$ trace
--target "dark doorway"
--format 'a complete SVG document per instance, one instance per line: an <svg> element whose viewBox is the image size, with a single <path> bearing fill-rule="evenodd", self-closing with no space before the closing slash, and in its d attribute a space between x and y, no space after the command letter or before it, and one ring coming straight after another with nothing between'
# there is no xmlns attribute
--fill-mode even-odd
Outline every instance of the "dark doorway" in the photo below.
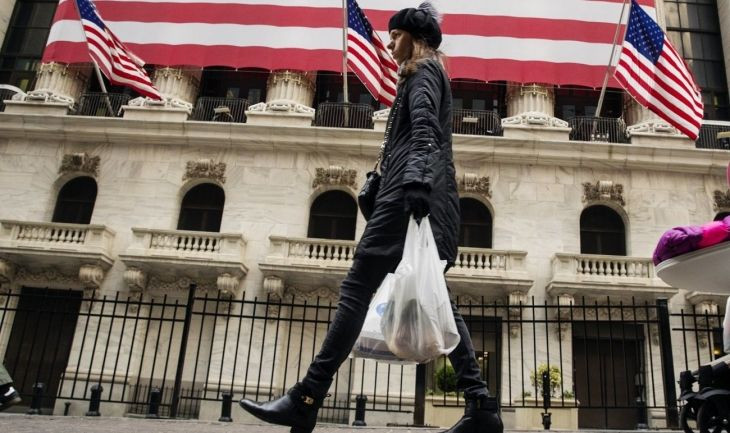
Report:
<svg viewBox="0 0 730 433"><path fill-rule="evenodd" d="M578 413L578 428L613 429L636 429L639 421L637 402L645 399L645 375L642 369L645 360L643 349L644 339L642 326L626 323L590 322L573 323L573 356L575 395L576 400L580 402Z"/></svg>
<svg viewBox="0 0 730 433"><path fill-rule="evenodd" d="M624 223L620 215L608 206L598 205L587 207L582 213L580 219L580 228L581 254L594 254L626 256L626 236Z"/></svg>
<svg viewBox="0 0 730 433"><path fill-rule="evenodd" d="M461 221L460 226L459 241L458 245L462 247L483 248L492 248L492 216L488 208L478 200L471 198L462 198L460 201L460 215Z"/></svg>
<svg viewBox="0 0 730 433"><path fill-rule="evenodd" d="M22 289L9 340L4 363L14 381L14 385L20 393L26 406L30 404L34 384L40 382L46 385L41 407L53 409L61 377L66 368L72 344L83 293L79 291L29 288Z"/></svg>
<svg viewBox="0 0 730 433"><path fill-rule="evenodd" d="M222 188L214 184L205 183L194 187L188 191L182 201L177 230L213 232L219 232L221 224L225 200L225 194Z"/></svg>
<svg viewBox="0 0 730 433"><path fill-rule="evenodd" d="M318 196L314 201L310 209L310 213L308 229L308 238L350 240L355 240L357 210L357 205L354 199L348 194L342 191L335 190L326 192Z"/></svg>
<svg viewBox="0 0 730 433"><path fill-rule="evenodd" d="M66 182L59 192L52 221L60 223L89 224L91 219L97 195L97 185L95 180L90 177L78 177Z"/></svg>

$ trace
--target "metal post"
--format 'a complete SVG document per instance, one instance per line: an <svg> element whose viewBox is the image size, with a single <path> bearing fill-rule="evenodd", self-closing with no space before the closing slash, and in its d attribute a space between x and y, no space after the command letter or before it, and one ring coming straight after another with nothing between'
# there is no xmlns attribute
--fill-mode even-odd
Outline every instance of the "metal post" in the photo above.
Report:
<svg viewBox="0 0 730 433"><path fill-rule="evenodd" d="M160 388L154 387L150 391L148 401L148 411L145 418L151 419L155 419L159 418L159 408L161 401L162 396Z"/></svg>
<svg viewBox="0 0 730 433"><path fill-rule="evenodd" d="M426 368L424 364L418 364L416 368L416 381L415 396L414 419L414 426L421 427L419 426L424 426L425 418L425 396Z"/></svg>
<svg viewBox="0 0 730 433"><path fill-rule="evenodd" d="M42 415L42 402L45 384L40 382L34 384L33 389L33 393L29 410L27 412L28 415Z"/></svg>
<svg viewBox="0 0 730 433"><path fill-rule="evenodd" d="M677 401L674 376L673 353L672 349L671 332L669 317L668 303L666 299L659 299L656 301L657 309L658 322L660 337L660 349L666 413L667 427L675 429L679 427Z"/></svg>
<svg viewBox="0 0 730 433"><path fill-rule="evenodd" d="M64 411L63 416L68 416L70 411L71 402L65 402L64 405Z"/></svg>
<svg viewBox="0 0 730 433"><path fill-rule="evenodd" d="M196 284L190 284L185 314L184 325L181 340L176 373L170 411L170 417L175 418L177 414L180 397L182 377L189 333L195 294L196 288Z"/></svg>
<svg viewBox="0 0 730 433"><path fill-rule="evenodd" d="M232 408L232 395L229 393L222 393L222 402L221 415L218 421L221 422L232 422L231 412Z"/></svg>
<svg viewBox="0 0 730 433"><path fill-rule="evenodd" d="M361 394L356 397L356 406L355 419L352 424L354 426L366 426L365 419L365 408L367 400L367 396Z"/></svg>
<svg viewBox="0 0 730 433"><path fill-rule="evenodd" d="M551 395L550 378L549 371L547 370L542 372L542 378L541 376L542 385L542 389L543 407L544 411L542 414L542 420L543 426L545 430L549 430L551 426L551 412L549 412L551 405Z"/></svg>
<svg viewBox="0 0 730 433"><path fill-rule="evenodd" d="M100 410L101 395L103 391L103 387L99 384L96 384L91 387L91 395L88 412L86 412L85 416L96 416L96 417L100 416Z"/></svg>

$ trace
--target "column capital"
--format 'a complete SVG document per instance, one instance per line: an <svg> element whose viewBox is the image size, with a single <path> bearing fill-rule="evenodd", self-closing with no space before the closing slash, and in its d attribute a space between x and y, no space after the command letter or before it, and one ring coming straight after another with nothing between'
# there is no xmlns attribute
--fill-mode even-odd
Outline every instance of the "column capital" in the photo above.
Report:
<svg viewBox="0 0 730 433"><path fill-rule="evenodd" d="M278 70L271 73L267 81L267 96L266 101L249 107L247 114L249 124L285 125L290 126L309 126L314 117L315 110L311 106L314 100L316 72L312 71Z"/></svg>

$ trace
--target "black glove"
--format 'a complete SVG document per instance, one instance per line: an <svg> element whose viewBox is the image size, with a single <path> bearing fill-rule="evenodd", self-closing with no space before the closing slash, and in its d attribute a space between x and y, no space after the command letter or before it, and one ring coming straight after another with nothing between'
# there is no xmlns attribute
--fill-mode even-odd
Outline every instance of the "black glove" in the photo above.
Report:
<svg viewBox="0 0 730 433"><path fill-rule="evenodd" d="M409 184L404 186L404 194L405 210L406 214L413 214L413 217L418 220L428 215L430 211L430 191L425 185L415 184Z"/></svg>

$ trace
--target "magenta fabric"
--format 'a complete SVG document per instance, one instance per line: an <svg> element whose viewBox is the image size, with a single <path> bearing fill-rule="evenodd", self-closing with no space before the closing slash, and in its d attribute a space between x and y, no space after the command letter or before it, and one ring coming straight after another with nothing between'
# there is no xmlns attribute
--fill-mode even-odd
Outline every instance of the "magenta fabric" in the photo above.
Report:
<svg viewBox="0 0 730 433"><path fill-rule="evenodd" d="M683 254L730 240L730 215L721 221L714 221L701 225L683 226L673 228L667 231L661 236L653 255L653 261L655 265L670 258Z"/></svg>

